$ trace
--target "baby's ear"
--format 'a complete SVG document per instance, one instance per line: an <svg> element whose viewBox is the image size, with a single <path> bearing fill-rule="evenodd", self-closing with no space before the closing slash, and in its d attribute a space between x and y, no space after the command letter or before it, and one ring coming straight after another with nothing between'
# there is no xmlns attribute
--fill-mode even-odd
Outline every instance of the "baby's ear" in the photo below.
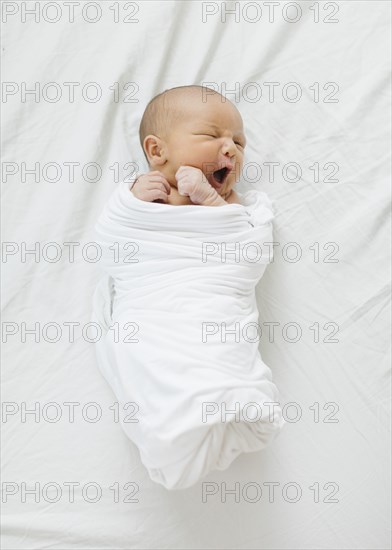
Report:
<svg viewBox="0 0 392 550"><path fill-rule="evenodd" d="M148 159L149 164L160 165L165 164L166 160L164 152L162 145L161 139L157 136L151 134L146 136L143 143L143 147L146 155Z"/></svg>

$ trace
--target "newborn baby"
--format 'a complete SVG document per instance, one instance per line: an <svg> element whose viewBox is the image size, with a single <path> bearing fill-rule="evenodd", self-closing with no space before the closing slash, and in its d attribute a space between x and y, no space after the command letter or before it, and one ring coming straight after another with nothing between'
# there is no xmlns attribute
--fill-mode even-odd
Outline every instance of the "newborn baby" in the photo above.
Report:
<svg viewBox="0 0 392 550"><path fill-rule="evenodd" d="M233 188L242 171L244 151L246 143L241 115L235 106L220 94L210 89L199 86L186 86L169 89L151 100L144 113L140 126L140 141L151 171L138 177L132 189L133 194L141 200L152 202L162 202L174 205L194 204L208 206L221 206L230 203L242 204Z"/></svg>
<svg viewBox="0 0 392 550"><path fill-rule="evenodd" d="M151 171L121 182L113 192L95 226L97 242L102 250L101 265L106 273L95 291L93 320L103 327L103 336L96 344L99 367L118 399L120 410L126 410L132 404L132 420L120 420L123 430L136 445L151 479L169 489L187 489L215 470L225 470L239 454L262 450L275 438L285 423L270 368L263 361L259 353L258 318L255 288L272 257L268 243L272 243L272 205L265 192L250 190L238 196L233 188L242 170L245 139L241 116L234 105L217 93L198 86L187 86L164 91L148 104L140 124L140 140ZM201 206L224 206L224 208L201 208Z"/></svg>

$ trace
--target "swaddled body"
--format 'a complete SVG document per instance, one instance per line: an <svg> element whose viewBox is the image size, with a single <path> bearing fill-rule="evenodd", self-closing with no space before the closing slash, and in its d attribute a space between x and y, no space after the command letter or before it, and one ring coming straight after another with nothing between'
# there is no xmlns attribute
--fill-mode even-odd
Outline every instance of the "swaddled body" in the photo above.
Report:
<svg viewBox="0 0 392 550"><path fill-rule="evenodd" d="M123 181L113 194L96 225L97 241L103 252L102 261L116 294L110 291L107 278L96 292L94 308L95 320L103 325L106 335L98 344L98 358L100 367L121 405L132 402L137 404L137 423L122 423L124 430L139 448L142 460L152 479L171 489L189 487L201 479L211 470L224 469L242 452L260 450L273 440L284 424L279 403L278 391L272 380L270 369L263 363L258 348L258 312L255 297L255 287L270 260L268 243L272 242L271 223L273 215L267 195L256 191L247 192L242 198L249 206L234 204L218 209L183 206L176 207L140 201L129 192L129 183ZM117 342L110 327L117 326L119 330ZM113 249L113 242L118 244L116 258ZM104 319L103 311L111 312Z"/></svg>
<svg viewBox="0 0 392 550"><path fill-rule="evenodd" d="M130 182L123 181L112 194L96 225L96 239L102 250L102 263L106 276L95 291L93 319L103 326L105 336L97 344L98 364L121 404L135 403L137 413L133 422L122 422L122 428L139 449L141 458L152 479L170 489L187 488L199 481L210 471L227 468L240 453L261 450L274 439L285 423L279 403L279 395L268 366L262 361L259 351L258 313L254 289L271 258L273 210L266 193L253 190L238 196L240 201L214 208L195 204L159 204L138 198L139 193L133 193L139 180L137 174ZM208 196L212 206L218 206L220 198ZM226 190L226 196L230 195L230 185Z"/></svg>

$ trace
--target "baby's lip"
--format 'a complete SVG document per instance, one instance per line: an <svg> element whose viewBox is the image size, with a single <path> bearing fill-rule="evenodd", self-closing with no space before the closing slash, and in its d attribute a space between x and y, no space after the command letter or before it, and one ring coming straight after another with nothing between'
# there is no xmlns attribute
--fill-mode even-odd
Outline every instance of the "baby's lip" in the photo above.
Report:
<svg viewBox="0 0 392 550"><path fill-rule="evenodd" d="M236 164L232 163L229 159L226 159L226 160L220 163L218 163L217 168L215 168L214 172L223 168L227 168L230 172L234 169L235 165Z"/></svg>
<svg viewBox="0 0 392 550"><path fill-rule="evenodd" d="M219 188L223 186L231 172L233 172L235 165L228 159L218 164L214 170L211 170L207 176L208 181L213 187L217 187ZM221 179L222 173L219 174L219 178L215 177L214 174L221 171L221 170L226 169L223 175L223 179Z"/></svg>

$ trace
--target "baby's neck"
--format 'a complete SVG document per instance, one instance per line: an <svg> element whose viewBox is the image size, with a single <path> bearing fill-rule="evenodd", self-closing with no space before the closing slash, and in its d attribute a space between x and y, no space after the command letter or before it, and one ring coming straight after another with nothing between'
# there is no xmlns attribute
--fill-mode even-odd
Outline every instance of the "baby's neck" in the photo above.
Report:
<svg viewBox="0 0 392 550"><path fill-rule="evenodd" d="M171 186L171 192L168 196L168 204L173 205L191 205L193 204L189 197L180 195L176 187Z"/></svg>

